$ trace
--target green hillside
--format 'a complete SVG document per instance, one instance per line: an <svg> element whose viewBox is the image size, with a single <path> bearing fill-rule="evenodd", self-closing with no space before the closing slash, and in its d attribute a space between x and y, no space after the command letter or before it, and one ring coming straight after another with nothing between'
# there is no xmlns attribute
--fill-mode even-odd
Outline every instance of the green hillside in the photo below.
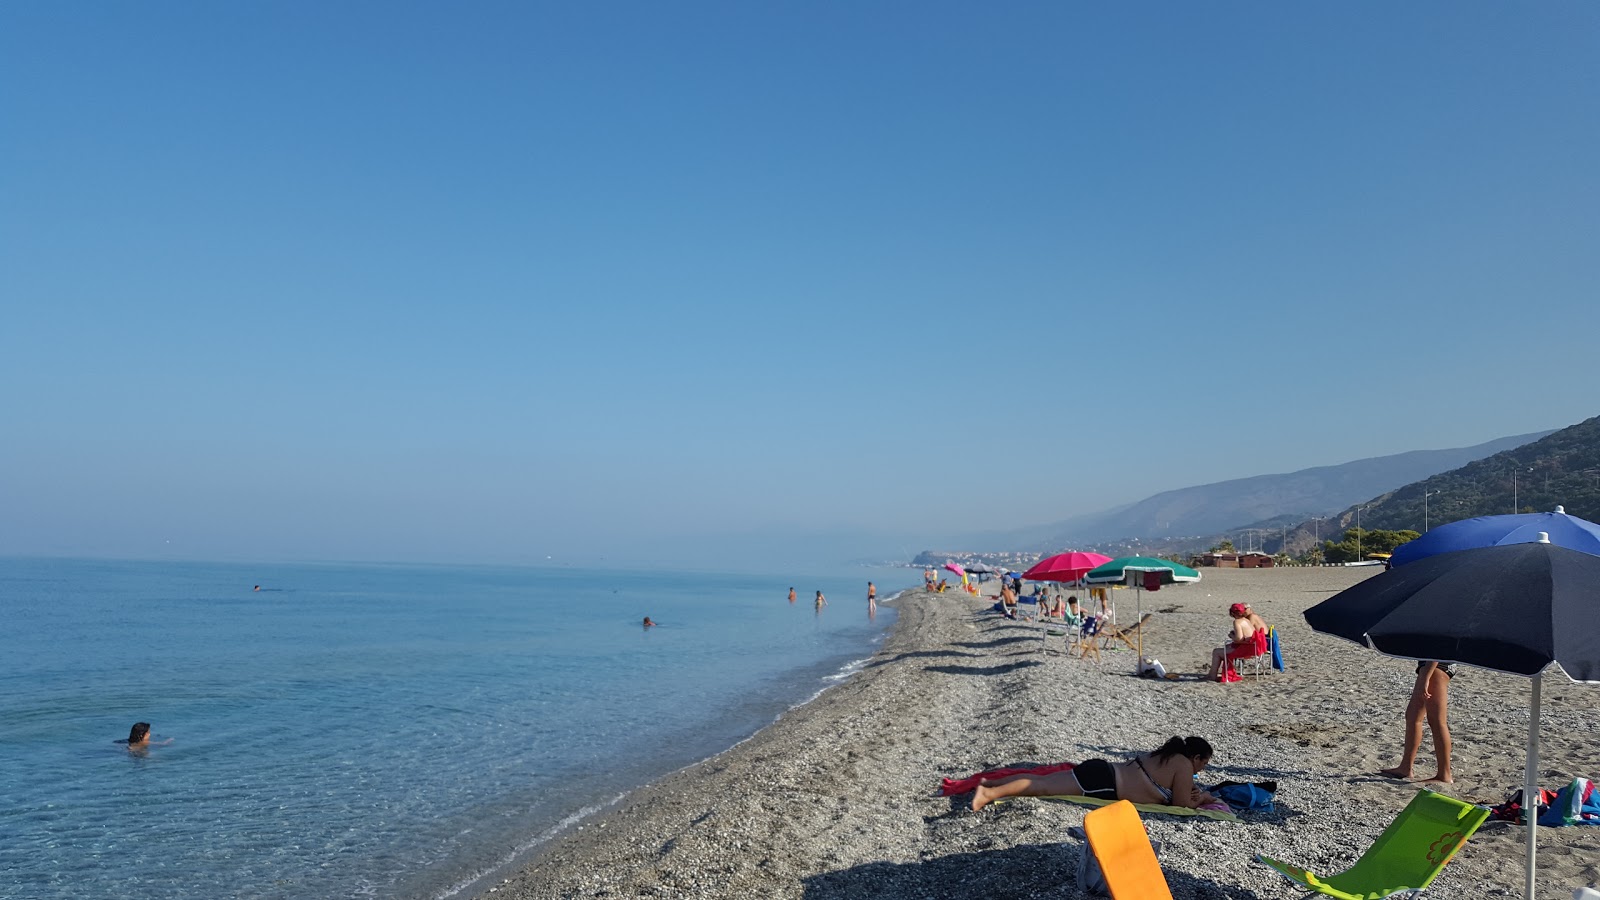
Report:
<svg viewBox="0 0 1600 900"><path fill-rule="evenodd" d="M1570 514L1594 521L1600 520L1600 415L1521 447L1506 451L1386 493L1319 522L1306 522L1288 531L1287 552L1298 557L1314 547L1313 533L1322 540L1337 539L1347 529L1359 525L1364 529L1423 531L1446 523L1477 516L1554 510L1559 504Z"/></svg>

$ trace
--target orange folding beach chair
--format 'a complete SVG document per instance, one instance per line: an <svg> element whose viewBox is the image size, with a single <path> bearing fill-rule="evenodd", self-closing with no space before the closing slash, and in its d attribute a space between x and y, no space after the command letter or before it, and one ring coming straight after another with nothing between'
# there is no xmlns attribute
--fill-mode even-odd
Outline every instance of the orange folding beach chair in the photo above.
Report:
<svg viewBox="0 0 1600 900"><path fill-rule="evenodd" d="M1112 900L1174 900L1146 831L1132 803L1122 800L1088 813L1084 819L1084 829L1091 850L1097 858Z"/></svg>

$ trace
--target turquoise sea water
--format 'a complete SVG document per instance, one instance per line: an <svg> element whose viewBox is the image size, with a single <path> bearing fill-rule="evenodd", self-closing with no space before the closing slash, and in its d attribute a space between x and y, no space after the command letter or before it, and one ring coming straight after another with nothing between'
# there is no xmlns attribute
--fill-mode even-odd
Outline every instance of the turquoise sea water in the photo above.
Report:
<svg viewBox="0 0 1600 900"><path fill-rule="evenodd" d="M8 898L149 897L439 897L472 890L471 878L535 847L556 829L628 789L732 745L829 685L878 646L894 613L865 616L865 582L876 579L881 599L916 580L917 571L852 569L828 575L716 575L442 566L231 565L0 559L0 623L10 663L0 674L0 895ZM140 756L113 742L137 720L150 721L159 745ZM831 603L818 615L810 599L820 587ZM801 596L793 606L784 599L791 583ZM644 630L645 614L662 624Z"/></svg>

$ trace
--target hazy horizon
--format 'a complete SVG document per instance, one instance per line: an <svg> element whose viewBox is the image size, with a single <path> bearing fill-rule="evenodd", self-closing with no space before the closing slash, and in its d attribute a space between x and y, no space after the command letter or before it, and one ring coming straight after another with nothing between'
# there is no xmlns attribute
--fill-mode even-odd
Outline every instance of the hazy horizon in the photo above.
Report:
<svg viewBox="0 0 1600 900"><path fill-rule="evenodd" d="M1561 340L1594 324L1600 273L1600 128L1591 47L1600 7L1361 3L1314 7L887 4L546 7L504 3L223 6L181 2L150 9L86 3L0 7L0 107L11 139L0 143L0 434L0 554L166 559L669 564L696 554L779 564L872 558L950 535L1044 523L1133 502L1163 490L1560 428L1592 416L1592 362Z"/></svg>

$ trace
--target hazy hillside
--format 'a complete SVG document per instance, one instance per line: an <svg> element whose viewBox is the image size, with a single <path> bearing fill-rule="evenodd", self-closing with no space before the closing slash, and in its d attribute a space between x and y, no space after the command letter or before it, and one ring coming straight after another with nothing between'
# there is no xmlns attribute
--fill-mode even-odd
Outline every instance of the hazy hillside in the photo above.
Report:
<svg viewBox="0 0 1600 900"><path fill-rule="evenodd" d="M1288 531L1288 553L1296 556L1314 547L1313 535L1325 539L1357 524L1356 506L1360 507L1359 525L1364 528L1422 530L1473 516L1552 510L1561 504L1568 513L1594 521L1600 516L1600 417L1596 417L1528 443L1394 489L1348 507L1320 523L1303 522ZM1282 534L1270 536L1264 548L1270 553L1282 549Z"/></svg>
<svg viewBox="0 0 1600 900"><path fill-rule="evenodd" d="M1168 536L1210 535L1252 523L1279 524L1280 520L1304 521L1310 516L1334 513L1387 491L1551 435L1548 431L1499 439L1467 448L1416 451L1281 474L1256 476L1164 492L1124 507L1024 530L975 536L960 543L977 548L1052 549L1134 539L1159 542Z"/></svg>

